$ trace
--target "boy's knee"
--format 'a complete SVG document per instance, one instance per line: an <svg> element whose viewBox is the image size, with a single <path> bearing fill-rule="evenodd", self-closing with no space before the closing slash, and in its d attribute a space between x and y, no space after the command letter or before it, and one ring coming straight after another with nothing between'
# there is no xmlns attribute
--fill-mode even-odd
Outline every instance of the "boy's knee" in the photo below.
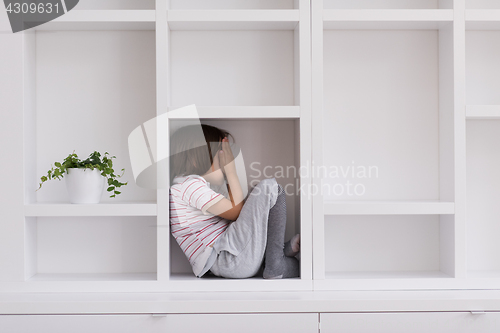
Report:
<svg viewBox="0 0 500 333"><path fill-rule="evenodd" d="M263 179L259 184L259 185L264 186L277 186L274 184L278 184L277 183L275 178L266 178L268 179Z"/></svg>
<svg viewBox="0 0 500 333"><path fill-rule="evenodd" d="M269 194L273 192L277 192L279 184L278 185L275 178L267 178L269 179L264 179L260 181L254 189L255 190L256 194L267 193Z"/></svg>
<svg viewBox="0 0 500 333"><path fill-rule="evenodd" d="M277 183L275 178L267 178L269 179L264 179L258 184L263 188L265 188L269 190L270 191L277 191L279 184Z"/></svg>
<svg viewBox="0 0 500 333"><path fill-rule="evenodd" d="M268 193L277 193L278 195L284 192L284 191L283 187L279 184L277 182L275 178L270 178L268 179L263 179L265 180L261 181L265 183L261 186L265 186L268 191Z"/></svg>
<svg viewBox="0 0 500 333"><path fill-rule="evenodd" d="M278 196L283 190L283 188L277 182L275 178L267 178L269 179L264 179L258 183L256 187L253 189L251 194L256 196L263 195L270 199L271 203L271 208L275 203L276 201Z"/></svg>

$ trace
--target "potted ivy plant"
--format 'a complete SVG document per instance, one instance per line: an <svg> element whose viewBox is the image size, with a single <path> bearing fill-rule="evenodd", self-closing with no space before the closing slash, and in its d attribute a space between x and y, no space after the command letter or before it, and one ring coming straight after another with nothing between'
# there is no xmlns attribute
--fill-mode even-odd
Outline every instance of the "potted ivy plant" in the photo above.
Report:
<svg viewBox="0 0 500 333"><path fill-rule="evenodd" d="M128 184L121 182L117 179L123 176L124 168L121 175L116 175L113 166L113 160L117 157L111 156L106 151L103 157L99 152L95 151L85 160L80 160L75 152L67 156L62 163L56 161L46 175L41 177L41 182L38 190L41 188L43 183L52 179L66 179L66 186L71 203L80 204L90 204L99 203L105 186L107 184L107 192L110 192L110 197L113 198L122 193L117 188Z"/></svg>

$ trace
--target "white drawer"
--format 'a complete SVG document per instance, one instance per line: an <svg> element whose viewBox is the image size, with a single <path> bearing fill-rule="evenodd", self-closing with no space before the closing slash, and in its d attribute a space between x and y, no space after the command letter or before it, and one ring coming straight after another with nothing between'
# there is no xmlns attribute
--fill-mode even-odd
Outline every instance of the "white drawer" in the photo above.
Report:
<svg viewBox="0 0 500 333"><path fill-rule="evenodd" d="M0 332L17 333L30 333L34 332L49 333L149 333L184 333L200 332L207 333L250 333L261 332L284 333L318 333L318 314L311 314L175 314L162 316L142 315L0 315Z"/></svg>
<svg viewBox="0 0 500 333"><path fill-rule="evenodd" d="M395 312L389 313L385 312L383 313L323 313L320 315L321 327L321 333L421 333L496 333L500 332L500 312L487 312L483 314L473 314L470 312Z"/></svg>
<svg viewBox="0 0 500 333"><path fill-rule="evenodd" d="M258 332L269 333L318 333L318 314L314 313L306 314L301 313L299 314L195 314L188 314L170 315L166 317L168 324L169 332L180 332L225 333L254 333Z"/></svg>
<svg viewBox="0 0 500 333"><path fill-rule="evenodd" d="M35 332L44 333L111 333L156 333L165 332L165 320L161 317L154 317L150 315L0 315L0 332L11 333L31 333Z"/></svg>

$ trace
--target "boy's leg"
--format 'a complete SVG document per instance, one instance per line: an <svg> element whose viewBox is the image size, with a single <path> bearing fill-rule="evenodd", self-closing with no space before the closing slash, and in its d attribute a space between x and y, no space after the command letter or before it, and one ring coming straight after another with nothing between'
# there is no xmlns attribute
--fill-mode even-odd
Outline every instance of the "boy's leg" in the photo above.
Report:
<svg viewBox="0 0 500 333"><path fill-rule="evenodd" d="M223 235L218 239L214 245L214 249L218 254L218 258L210 270L216 275L228 278L245 278L254 276L258 273L264 259L267 239L267 228L270 209L275 205L278 195L277 189L278 185L275 179L264 179L253 189L243 207L237 220L231 224Z"/></svg>
<svg viewBox="0 0 500 333"><path fill-rule="evenodd" d="M297 256L300 251L300 234L296 234L295 236L291 238L287 243L286 241L284 248L284 252L285 256L292 257L293 257Z"/></svg>
<svg viewBox="0 0 500 333"><path fill-rule="evenodd" d="M286 208L285 193L282 187L278 186L278 197L276 203L270 210L269 214L265 260L265 268L262 276L267 279L288 278L298 277L300 273L299 263L297 259L293 257L286 257L284 251L284 240L286 224Z"/></svg>

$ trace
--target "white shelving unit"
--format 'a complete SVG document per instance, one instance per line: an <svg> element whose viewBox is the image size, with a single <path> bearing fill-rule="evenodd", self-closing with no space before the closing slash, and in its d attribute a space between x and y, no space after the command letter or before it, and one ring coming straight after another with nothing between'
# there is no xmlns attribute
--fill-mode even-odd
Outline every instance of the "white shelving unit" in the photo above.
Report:
<svg viewBox="0 0 500 333"><path fill-rule="evenodd" d="M77 290L79 285L92 290L106 290L108 284L122 284L118 289L158 281L157 252L157 238L161 228L157 228L157 193L137 187L132 179L127 143L128 134L138 125L156 115L156 49L155 30L156 14L153 2L137 2L129 8L121 8L122 1L113 3L100 1L79 6L62 17L24 33L24 96L25 112L24 149L25 181L24 266L24 283L13 290ZM93 150L108 151L117 157L114 170L127 169L124 179L130 183L116 200L104 197L100 205L71 205L65 195L64 182L50 181L35 193L39 177L45 173L54 161L60 161L74 150L81 157L85 158Z"/></svg>
<svg viewBox="0 0 500 333"><path fill-rule="evenodd" d="M460 100L464 73L463 47L464 27L462 1L323 1L312 2L313 112L313 162L327 169L319 169L313 183L320 190L313 200L314 287L318 290L354 290L429 289L457 288L465 274L465 216L464 211L465 165L465 104Z"/></svg>
<svg viewBox="0 0 500 333"><path fill-rule="evenodd" d="M0 327L5 331L32 331L39 327L55 332L66 332L69 326L92 332L129 331L139 327L142 332L188 331L223 332L267 330L278 332L372 332L374 328L394 333L402 327L421 332L497 332L500 321L499 202L500 124L500 0L82 0L74 10L56 20L22 33L10 34L6 13L0 11L0 68L0 119L2 180L0 238ZM168 191L142 189L133 182L127 144L128 135L136 127L157 116L168 119L168 135L193 118L170 111L195 103L202 123L217 125L231 132L242 150L250 185L273 176L292 193L287 196L287 237L301 232L301 278L283 280L195 278L188 263L169 231ZM39 177L74 149L82 157L94 150L107 151L117 156L116 169L126 168L124 179L130 183L116 199L105 197L99 205L70 205L63 182L49 181L36 193ZM168 139L156 147L168 150Z"/></svg>
<svg viewBox="0 0 500 333"><path fill-rule="evenodd" d="M311 199L299 191L300 186L307 186L311 181L309 177L300 178L288 173L277 174L281 167L297 172L300 166L311 162L310 61L310 5L308 0L292 1L213 1L209 4L202 1L171 1L166 20L166 31L162 31L168 43L159 45L168 51L168 68L158 91L165 91L159 110L175 110L180 106L196 104L201 122L223 128L232 133L243 154L247 176L251 186L264 178L275 177L280 184L291 191L287 199L288 224L286 234L288 238L299 232L303 237L304 250L301 254L301 277L277 283L256 278L245 281L231 281L216 279L205 279L201 281L193 276L191 269L174 239L170 236L168 276L169 283L176 290L210 291L215 290L310 290L312 286L312 240ZM174 113L168 118L172 131L183 125L183 120L190 117Z"/></svg>
<svg viewBox="0 0 500 333"><path fill-rule="evenodd" d="M311 183L310 177L276 175L277 168L293 168L297 173L300 165L311 164L310 5L309 0L214 2L207 9L205 1L86 1L64 16L24 33L24 132L25 224L19 227L24 246L23 280L5 283L4 289L11 291L232 291L312 290L312 242L311 199L298 189ZM136 127L154 117L189 104L196 104L202 122L222 127L232 133L243 152L250 186L270 175L293 192L287 197L287 238L301 232L304 249L301 254L301 277L280 282L257 279L226 281L217 278L195 279L187 260L169 232L168 189L150 190L137 187L132 177L127 144L128 134ZM107 151L116 156L115 169L126 168L124 180L130 182L116 199L104 198L99 205L73 205L68 203L63 182L49 181L36 193L38 181L54 161L61 160L74 150L82 157L94 150ZM183 115L168 117L172 129L182 124Z"/></svg>

